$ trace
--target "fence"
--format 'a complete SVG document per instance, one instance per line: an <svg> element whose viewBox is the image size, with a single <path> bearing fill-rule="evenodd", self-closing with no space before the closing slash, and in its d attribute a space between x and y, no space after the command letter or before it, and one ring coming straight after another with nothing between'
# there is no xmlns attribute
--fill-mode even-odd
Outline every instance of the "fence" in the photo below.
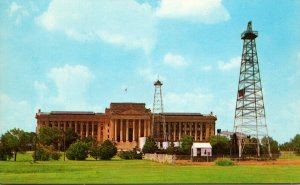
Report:
<svg viewBox="0 0 300 185"><path fill-rule="evenodd" d="M149 154L147 153L145 154L143 159L149 160L161 163L175 164L176 160L176 159L175 155L161 154Z"/></svg>

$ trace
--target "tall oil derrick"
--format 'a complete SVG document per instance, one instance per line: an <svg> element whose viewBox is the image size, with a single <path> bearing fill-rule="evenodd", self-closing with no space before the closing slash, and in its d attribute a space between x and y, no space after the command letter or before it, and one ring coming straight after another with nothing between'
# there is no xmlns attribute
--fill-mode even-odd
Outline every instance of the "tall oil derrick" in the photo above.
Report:
<svg viewBox="0 0 300 185"><path fill-rule="evenodd" d="M165 115L164 117L163 105L162 86L163 85L161 81L157 80L158 81L154 82L155 89L154 96L153 108L152 113L152 121L151 130L153 138L158 141L166 141L167 139L166 132Z"/></svg>
<svg viewBox="0 0 300 185"><path fill-rule="evenodd" d="M252 21L248 22L247 30L241 34L241 39L244 40L243 47L238 88L236 104L235 116L234 123L234 130L236 134L238 141L239 157L242 156L246 145L254 145L257 153L257 157L260 157L260 143L262 138L266 136L266 143L268 150L269 157L271 157L270 145L269 140L267 127L265 113L261 81L258 60L255 39L258 35L258 32L252 30Z"/></svg>

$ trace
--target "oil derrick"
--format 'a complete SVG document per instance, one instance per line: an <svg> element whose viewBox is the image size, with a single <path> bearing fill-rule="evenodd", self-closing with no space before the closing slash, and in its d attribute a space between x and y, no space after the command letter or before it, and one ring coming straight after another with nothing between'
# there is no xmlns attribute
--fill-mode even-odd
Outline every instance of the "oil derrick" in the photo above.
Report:
<svg viewBox="0 0 300 185"><path fill-rule="evenodd" d="M165 118L163 109L163 105L162 88L161 90L162 85L163 85L161 81L157 80L158 81L154 82L155 89L154 96L153 108L152 113L152 126L151 130L153 138L157 141L167 141L166 133L166 129Z"/></svg>
<svg viewBox="0 0 300 185"><path fill-rule="evenodd" d="M235 114L234 125L234 130L238 141L238 145L239 157L242 157L245 147L245 146L250 145L256 149L257 157L260 157L261 150L260 145L262 137L265 137L268 153L269 157L271 157L270 145L269 140L267 127L265 113L262 88L259 67L256 46L255 39L258 35L258 32L252 30L252 21L248 22L247 30L241 34L241 39L244 40L239 79L238 90L237 94Z"/></svg>

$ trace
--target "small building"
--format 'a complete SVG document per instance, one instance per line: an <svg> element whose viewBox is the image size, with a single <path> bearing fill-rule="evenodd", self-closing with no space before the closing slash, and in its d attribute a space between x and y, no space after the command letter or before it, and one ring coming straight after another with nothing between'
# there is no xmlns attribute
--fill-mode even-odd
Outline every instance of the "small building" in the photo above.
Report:
<svg viewBox="0 0 300 185"><path fill-rule="evenodd" d="M212 156L212 145L211 147L210 143L193 143L191 150L192 150L192 156Z"/></svg>

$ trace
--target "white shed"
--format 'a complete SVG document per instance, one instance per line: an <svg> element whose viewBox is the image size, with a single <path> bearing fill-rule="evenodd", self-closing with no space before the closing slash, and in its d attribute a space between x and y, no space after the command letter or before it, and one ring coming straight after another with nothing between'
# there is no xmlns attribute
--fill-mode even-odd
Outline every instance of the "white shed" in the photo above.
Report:
<svg viewBox="0 0 300 185"><path fill-rule="evenodd" d="M193 143L192 147L191 151L192 149L192 156L212 156L212 145L211 147L210 143Z"/></svg>

